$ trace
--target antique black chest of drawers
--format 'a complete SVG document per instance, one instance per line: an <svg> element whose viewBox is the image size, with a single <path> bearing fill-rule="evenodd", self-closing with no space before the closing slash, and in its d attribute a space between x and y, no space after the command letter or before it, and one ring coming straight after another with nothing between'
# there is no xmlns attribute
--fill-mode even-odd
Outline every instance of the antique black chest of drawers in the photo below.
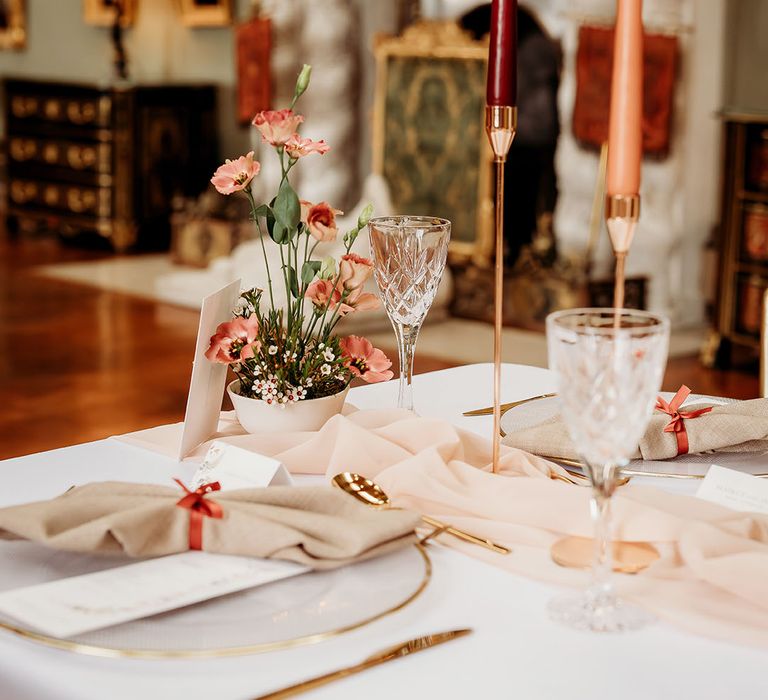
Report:
<svg viewBox="0 0 768 700"><path fill-rule="evenodd" d="M7 227L10 232L31 233L50 232L64 236L95 233L109 240L117 251L136 245L150 250L168 247L172 201L176 196L191 197L203 191L217 163L216 91L213 86L165 85L102 89L85 85L10 79L4 81L7 179Z"/></svg>

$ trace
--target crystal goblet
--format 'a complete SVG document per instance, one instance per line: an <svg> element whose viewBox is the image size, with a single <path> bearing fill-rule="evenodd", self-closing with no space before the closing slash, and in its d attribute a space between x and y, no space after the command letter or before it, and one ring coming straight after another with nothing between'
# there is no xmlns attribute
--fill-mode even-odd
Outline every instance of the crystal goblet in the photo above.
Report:
<svg viewBox="0 0 768 700"><path fill-rule="evenodd" d="M639 628L652 618L642 610L617 599L612 582L612 541L610 505L620 471L636 448L648 424L660 387L666 363L669 337L669 321L661 316L641 311L606 309L576 309L556 312L546 317L549 367L556 372L562 417L591 482L592 490L591 510L595 525L595 546L591 586L580 596L566 595L551 601L549 607L552 617L572 627L597 631L618 631Z"/></svg>
<svg viewBox="0 0 768 700"><path fill-rule="evenodd" d="M374 262L374 274L384 306L396 333L400 364L399 407L413 410L412 382L414 354L420 328L436 294L446 263L451 224L447 219L424 216L394 216L373 218L369 222L370 243Z"/></svg>

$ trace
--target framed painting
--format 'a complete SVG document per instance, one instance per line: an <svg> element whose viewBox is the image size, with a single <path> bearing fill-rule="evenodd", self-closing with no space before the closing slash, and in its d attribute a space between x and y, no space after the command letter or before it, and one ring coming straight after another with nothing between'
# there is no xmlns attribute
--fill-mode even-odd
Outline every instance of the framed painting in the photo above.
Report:
<svg viewBox="0 0 768 700"><path fill-rule="evenodd" d="M232 21L232 5L231 0L179 0L181 9L182 21L186 26L195 27L212 27L229 25Z"/></svg>
<svg viewBox="0 0 768 700"><path fill-rule="evenodd" d="M608 137L608 120L610 101L614 32L612 27L589 26L584 25L579 28L579 41L576 59L576 93L572 120L574 136L579 142L599 149ZM672 35L644 34L643 43L643 102L642 135L644 152L663 159L668 154L670 147L676 77L678 73L679 53L678 38Z"/></svg>
<svg viewBox="0 0 768 700"><path fill-rule="evenodd" d="M25 0L0 0L0 49L13 49L15 50L24 48L26 44L26 13Z"/></svg>
<svg viewBox="0 0 768 700"><path fill-rule="evenodd" d="M137 0L83 0L83 11L85 24L99 26L113 26L117 13L120 12L121 19L120 24L124 27L131 26L135 20Z"/></svg>
<svg viewBox="0 0 768 700"><path fill-rule="evenodd" d="M493 186L492 153L484 131L484 117L487 56L487 43L475 40L453 22L422 22L409 26L401 37L377 37L375 48L377 66L374 111L373 151L373 170L386 178L397 213L438 216L452 221L450 255L453 262L473 262L481 266L490 265L493 249Z"/></svg>

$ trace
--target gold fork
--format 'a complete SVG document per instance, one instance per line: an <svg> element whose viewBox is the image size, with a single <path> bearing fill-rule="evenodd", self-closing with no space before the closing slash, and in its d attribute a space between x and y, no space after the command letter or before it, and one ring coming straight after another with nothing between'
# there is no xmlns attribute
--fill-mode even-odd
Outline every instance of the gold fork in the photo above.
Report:
<svg viewBox="0 0 768 700"><path fill-rule="evenodd" d="M531 397L513 402L501 404L500 408L502 413L503 413L517 406L533 401L556 396L554 392ZM483 408L463 412L463 416L471 417L485 415L491 415L493 412L493 406L489 407Z"/></svg>

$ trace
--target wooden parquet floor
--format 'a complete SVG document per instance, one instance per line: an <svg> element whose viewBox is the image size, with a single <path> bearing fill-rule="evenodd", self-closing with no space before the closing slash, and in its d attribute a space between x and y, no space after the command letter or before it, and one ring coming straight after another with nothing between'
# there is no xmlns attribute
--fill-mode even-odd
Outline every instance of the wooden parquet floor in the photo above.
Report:
<svg viewBox="0 0 768 700"><path fill-rule="evenodd" d="M51 240L10 242L0 239L0 459L61 447L182 419L199 314L195 311L86 286L40 277L34 274L33 265L96 258L106 254L65 248ZM706 370L694 357L671 360L663 388L675 391L683 382L698 392L749 398L757 396L758 378L746 373ZM417 373L450 367L452 363L417 354ZM392 358L397 356L392 348L384 348Z"/></svg>

